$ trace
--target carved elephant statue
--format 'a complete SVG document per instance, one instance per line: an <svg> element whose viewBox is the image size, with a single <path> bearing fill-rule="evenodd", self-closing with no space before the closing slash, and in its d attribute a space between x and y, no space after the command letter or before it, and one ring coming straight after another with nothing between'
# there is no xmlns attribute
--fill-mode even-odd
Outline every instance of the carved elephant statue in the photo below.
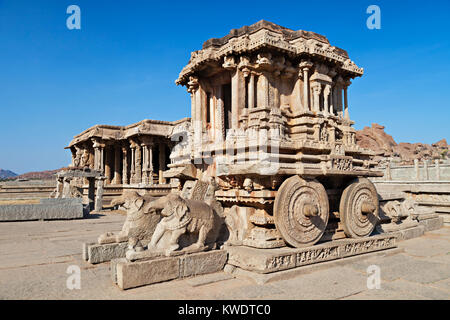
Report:
<svg viewBox="0 0 450 320"><path fill-rule="evenodd" d="M160 215L156 214L155 209L151 208L150 204L158 198L147 196L141 196L135 191L127 191L121 196L115 199L110 203L113 205L119 205L126 209L127 213L126 220L120 232L116 234L109 232L101 235L98 239L98 243L101 244L119 242L124 242L128 241L129 245L129 249L134 249L138 251L143 250L144 245L149 242L160 219Z"/></svg>
<svg viewBox="0 0 450 320"><path fill-rule="evenodd" d="M158 248L164 250L169 253L180 248L179 240L182 235L189 236L193 236L193 242L190 246L182 249L199 251L214 247L218 238L223 223L223 219L213 207L202 201L198 200L185 199L175 193L171 193L152 202L149 206L155 210L160 210L162 217L155 230L148 246L149 250Z"/></svg>

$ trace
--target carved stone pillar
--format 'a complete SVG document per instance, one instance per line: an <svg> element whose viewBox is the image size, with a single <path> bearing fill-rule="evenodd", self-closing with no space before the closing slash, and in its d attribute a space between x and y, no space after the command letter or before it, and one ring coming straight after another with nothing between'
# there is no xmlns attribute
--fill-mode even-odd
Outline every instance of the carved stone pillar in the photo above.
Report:
<svg viewBox="0 0 450 320"><path fill-rule="evenodd" d="M254 73L250 73L250 76L248 84L248 108L251 109L255 107L255 81L254 77L255 77Z"/></svg>
<svg viewBox="0 0 450 320"><path fill-rule="evenodd" d="M191 120L193 126L196 120L197 120L196 115L196 92L199 86L198 81L199 80L195 77L191 76L189 79L188 85L188 89L186 90L190 93L191 99Z"/></svg>
<svg viewBox="0 0 450 320"><path fill-rule="evenodd" d="M241 84L240 83L242 79L240 70L236 68L233 74L232 73L231 84L231 100L232 122L232 127L233 129L237 129L239 125L240 102L242 93L240 89Z"/></svg>
<svg viewBox="0 0 450 320"><path fill-rule="evenodd" d="M122 184L128 184L128 160L127 162L128 156L128 150L127 146L122 146Z"/></svg>
<svg viewBox="0 0 450 320"><path fill-rule="evenodd" d="M93 139L94 157L94 169L99 171L104 172L104 163L103 159L104 155L104 149L105 145L101 140L101 139L96 138L98 139Z"/></svg>
<svg viewBox="0 0 450 320"><path fill-rule="evenodd" d="M142 182L145 184L152 184L153 182L153 178L152 157L152 148L153 140L149 137L144 137L143 136L141 145L142 147L142 153L143 151L142 157L143 161L142 162L142 171L143 173L142 178Z"/></svg>
<svg viewBox="0 0 450 320"><path fill-rule="evenodd" d="M391 162L388 162L386 166L385 176L385 180L389 181L392 180L391 171Z"/></svg>
<svg viewBox="0 0 450 320"><path fill-rule="evenodd" d="M348 104L348 99L347 90L348 86L352 83L349 80L345 82L344 85L343 92L344 90L344 118L348 120L350 119L349 115Z"/></svg>
<svg viewBox="0 0 450 320"><path fill-rule="evenodd" d="M223 141L225 138L224 114L224 102L222 86L220 84L216 89L216 93L217 109L215 115L216 119L215 120L215 138L217 142Z"/></svg>
<svg viewBox="0 0 450 320"><path fill-rule="evenodd" d="M259 75L257 85L257 97L258 107L267 108L269 108L269 86L268 75L264 72Z"/></svg>
<svg viewBox="0 0 450 320"><path fill-rule="evenodd" d="M340 117L344 117L343 110L342 94L344 82L341 76L338 76L336 83L335 90L336 88L336 103L337 113Z"/></svg>
<svg viewBox="0 0 450 320"><path fill-rule="evenodd" d="M330 112L332 115L332 111L329 104L329 99L331 91L331 86L330 84L326 84L324 90L323 94L324 96L324 114L326 114L326 115Z"/></svg>
<svg viewBox="0 0 450 320"><path fill-rule="evenodd" d="M318 112L320 111L320 96L322 89L321 84L317 82L316 82L312 84L313 94L313 110L311 111Z"/></svg>
<svg viewBox="0 0 450 320"><path fill-rule="evenodd" d="M130 139L131 157L131 173L130 182L134 184L140 183L141 181L142 174L141 169L142 171L141 162L141 148L137 141L133 139L131 141Z"/></svg>
<svg viewBox="0 0 450 320"><path fill-rule="evenodd" d="M95 206L95 211L99 212L102 211L102 207L103 203L102 202L103 198L104 186L105 177L97 177L96 180L96 187Z"/></svg>
<svg viewBox="0 0 450 320"><path fill-rule="evenodd" d="M141 146L139 145L137 145L135 149L135 183L141 183L142 181L142 155Z"/></svg>
<svg viewBox="0 0 450 320"><path fill-rule="evenodd" d="M440 163L438 159L435 159L435 164L436 176L436 180L439 181L440 179Z"/></svg>
<svg viewBox="0 0 450 320"><path fill-rule="evenodd" d="M165 151L165 147L163 143L159 143L159 175L158 173L159 180L159 184L165 184L166 181L164 177L163 179L163 173L165 166L165 157L166 159Z"/></svg>
<svg viewBox="0 0 450 320"><path fill-rule="evenodd" d="M111 179L112 177L111 172L112 148L105 148L105 153L104 151L105 157L105 170L104 170L106 178L106 183L109 184L111 183Z"/></svg>
<svg viewBox="0 0 450 320"><path fill-rule="evenodd" d="M114 148L114 176L113 183L116 184L121 184L122 180L121 165L121 149L119 145L115 145Z"/></svg>
<svg viewBox="0 0 450 320"><path fill-rule="evenodd" d="M420 179L419 165L419 161L418 159L414 159L414 164L416 179L418 182Z"/></svg>
<svg viewBox="0 0 450 320"><path fill-rule="evenodd" d="M300 63L300 68L303 72L303 106L304 110L311 110L310 107L309 86L309 72L310 68L314 65L311 62L307 61L302 61L304 62Z"/></svg>

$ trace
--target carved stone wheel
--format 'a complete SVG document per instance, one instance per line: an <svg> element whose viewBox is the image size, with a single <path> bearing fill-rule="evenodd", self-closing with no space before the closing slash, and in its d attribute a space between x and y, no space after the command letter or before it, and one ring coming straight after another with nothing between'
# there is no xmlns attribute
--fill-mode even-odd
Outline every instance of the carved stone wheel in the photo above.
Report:
<svg viewBox="0 0 450 320"><path fill-rule="evenodd" d="M313 245L320 239L324 232L328 221L329 213L329 203L326 191L322 184L314 180L307 181L297 176L292 176L283 182L278 191L274 204L274 218L276 226L286 243L295 247L304 247Z"/></svg>
<svg viewBox="0 0 450 320"><path fill-rule="evenodd" d="M351 184L347 186L342 194L340 202L340 218L343 226L344 232L348 237L355 238L365 237L370 235L375 227L379 218L379 202L377 193L375 187L372 182L365 178L356 178Z"/></svg>

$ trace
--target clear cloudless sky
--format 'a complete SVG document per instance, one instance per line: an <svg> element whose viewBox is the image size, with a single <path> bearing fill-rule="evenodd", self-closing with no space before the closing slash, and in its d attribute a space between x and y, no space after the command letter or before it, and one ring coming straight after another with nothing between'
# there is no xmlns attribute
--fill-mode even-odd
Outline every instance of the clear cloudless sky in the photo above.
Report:
<svg viewBox="0 0 450 320"><path fill-rule="evenodd" d="M144 119L175 120L190 115L190 100L185 88L176 86L174 82L182 68L188 62L191 51L200 50L203 42L213 37L224 37L231 29L249 25L264 19L295 30L303 29L325 35L332 44L348 51L351 59L365 70L363 77L355 79L349 90L350 117L356 121L355 128L360 129L375 122L384 125L397 142L416 142L433 143L443 138L450 139L449 75L450 71L450 0L410 1L393 0L327 1L302 0L290 1L157 1L44 0L36 1L0 0L0 168L9 169L17 173L60 168L70 163L70 151L64 149L75 135L96 124L127 125ZM81 8L81 30L70 30L66 27L67 7L73 3ZM366 26L367 6L377 4L381 10L381 30L369 30Z"/></svg>

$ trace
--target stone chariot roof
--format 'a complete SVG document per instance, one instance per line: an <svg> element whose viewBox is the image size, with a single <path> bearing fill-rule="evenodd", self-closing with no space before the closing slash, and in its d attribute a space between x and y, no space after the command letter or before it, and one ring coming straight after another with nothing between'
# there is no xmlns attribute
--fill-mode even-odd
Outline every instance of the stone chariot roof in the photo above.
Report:
<svg viewBox="0 0 450 320"><path fill-rule="evenodd" d="M206 41L203 45L202 49L191 53L191 57L187 66L182 69L176 82L179 85L185 85L189 80L189 76L207 67L213 62L220 62L224 57L235 54L236 55L264 49L274 50L283 52L292 57L318 57L333 62L341 68L354 76L361 76L363 73L363 69L358 67L354 62L350 60L346 51L340 48L331 45L325 36L312 32L301 30L295 31L264 20L262 20L252 25L242 27L238 29L232 29L229 34L221 38L213 38Z"/></svg>

